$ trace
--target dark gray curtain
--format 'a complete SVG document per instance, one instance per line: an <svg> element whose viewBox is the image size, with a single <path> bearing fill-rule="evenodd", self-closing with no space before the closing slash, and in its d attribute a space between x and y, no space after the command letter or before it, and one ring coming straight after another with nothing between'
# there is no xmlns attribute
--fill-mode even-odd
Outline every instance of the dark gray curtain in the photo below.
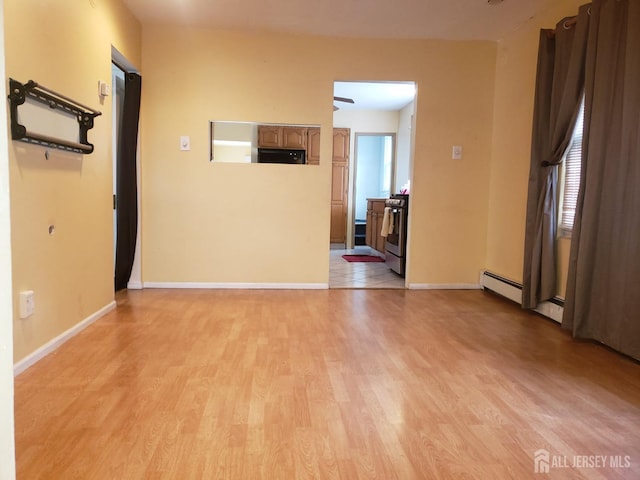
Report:
<svg viewBox="0 0 640 480"><path fill-rule="evenodd" d="M137 185L136 162L140 103L141 97L141 77L135 73L125 73L125 90L123 107L119 133L117 163L117 187L116 198L117 222L116 258L114 286L116 291L126 288L130 277L134 260L137 232Z"/></svg>
<svg viewBox="0 0 640 480"><path fill-rule="evenodd" d="M581 183L573 232L563 327L572 330L575 337L594 339L640 360L640 0L597 0L592 3L590 34L587 56L587 74L585 88L585 130L583 140Z"/></svg>
<svg viewBox="0 0 640 480"><path fill-rule="evenodd" d="M540 35L533 124L531 158L527 204L523 280L523 308L534 308L542 301L556 296L556 275L557 189L558 167L569 144L579 109L583 91L585 58L589 23L588 6L581 7L576 26L567 26L565 18L559 22L555 30L541 30Z"/></svg>

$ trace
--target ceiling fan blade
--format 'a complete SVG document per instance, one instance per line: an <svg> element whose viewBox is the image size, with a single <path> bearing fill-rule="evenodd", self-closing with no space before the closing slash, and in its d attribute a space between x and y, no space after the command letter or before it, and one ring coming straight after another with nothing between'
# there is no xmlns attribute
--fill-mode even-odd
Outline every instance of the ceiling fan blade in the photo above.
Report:
<svg viewBox="0 0 640 480"><path fill-rule="evenodd" d="M340 97L334 96L334 101L336 101L348 103L354 104L355 103L353 99L344 97Z"/></svg>

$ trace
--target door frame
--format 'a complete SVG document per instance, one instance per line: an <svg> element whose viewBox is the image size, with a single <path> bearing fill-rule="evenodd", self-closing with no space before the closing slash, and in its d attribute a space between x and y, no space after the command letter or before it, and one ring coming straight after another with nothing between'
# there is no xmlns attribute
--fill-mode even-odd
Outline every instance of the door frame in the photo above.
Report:
<svg viewBox="0 0 640 480"><path fill-rule="evenodd" d="M136 159L137 195L137 207L138 211L137 222L137 229L135 253L132 271L127 286L128 289L143 289L141 262L142 252L141 236L142 226L142 202L141 185L140 140L142 125L139 119ZM139 70L121 53L113 46L111 48L111 62L126 73L139 73ZM112 130L112 136L114 171L115 173L115 163L117 160L117 140L118 132ZM114 262L114 273L115 271L115 260ZM114 236L117 232L113 232Z"/></svg>
<svg viewBox="0 0 640 480"><path fill-rule="evenodd" d="M350 244L353 249L355 246L355 233L356 211L357 178L358 154L358 143L360 137L367 137L378 136L383 137L390 136L392 139L391 179L390 192L391 195L395 190L395 176L394 174L396 162L396 155L397 141L395 132L353 132L354 142L353 177L351 196L352 200L350 207L351 213L351 235L347 242L347 247L348 249Z"/></svg>

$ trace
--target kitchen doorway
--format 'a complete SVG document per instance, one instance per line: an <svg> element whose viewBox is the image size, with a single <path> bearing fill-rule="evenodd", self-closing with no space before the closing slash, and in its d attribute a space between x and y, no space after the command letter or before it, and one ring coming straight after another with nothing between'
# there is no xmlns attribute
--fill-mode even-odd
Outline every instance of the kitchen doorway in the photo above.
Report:
<svg viewBox="0 0 640 480"><path fill-rule="evenodd" d="M384 260L385 256L384 238L376 232L376 243L371 241L374 227L370 214L367 222L368 198L379 199L375 213L380 216L381 227L384 210L384 200L409 183L413 136L412 129L415 108L416 86L414 82L334 82L334 128L349 128L351 132L351 141L348 183L346 234L346 242L330 244L329 288L405 288L405 278L393 272ZM351 254L368 256L364 262L348 262L342 256Z"/></svg>

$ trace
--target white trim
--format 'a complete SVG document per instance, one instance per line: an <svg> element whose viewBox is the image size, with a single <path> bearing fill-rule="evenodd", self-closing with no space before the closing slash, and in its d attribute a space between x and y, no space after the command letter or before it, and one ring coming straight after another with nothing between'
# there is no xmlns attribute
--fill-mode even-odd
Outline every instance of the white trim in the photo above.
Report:
<svg viewBox="0 0 640 480"><path fill-rule="evenodd" d="M477 290L482 287L478 284L457 283L445 284L430 284L412 283L408 285L408 289L415 290Z"/></svg>
<svg viewBox="0 0 640 480"><path fill-rule="evenodd" d="M501 280L485 274L485 272L482 272L481 277L481 286L490 290L504 297L509 299L522 306L522 289L505 282Z"/></svg>
<svg viewBox="0 0 640 480"><path fill-rule="evenodd" d="M564 310L563 306L558 305L552 302L546 301L539 304L535 310L538 313L553 320L561 325Z"/></svg>
<svg viewBox="0 0 640 480"><path fill-rule="evenodd" d="M79 333L97 320L116 307L116 301L111 301L110 303L61 334L44 345L18 362L14 364L14 376L17 376L46 356L54 351L67 341Z"/></svg>
<svg viewBox="0 0 640 480"><path fill-rule="evenodd" d="M143 289L143 283L140 281L129 281L127 285L127 289L134 290L139 290Z"/></svg>
<svg viewBox="0 0 640 480"><path fill-rule="evenodd" d="M144 282L142 287L147 288L182 289L278 289L301 290L314 290L329 289L328 283L220 283L198 282Z"/></svg>
<svg viewBox="0 0 640 480"><path fill-rule="evenodd" d="M112 62L114 62L121 68L126 72L131 72L138 73L139 71L129 60L112 45L111 48L111 54Z"/></svg>
<svg viewBox="0 0 640 480"><path fill-rule="evenodd" d="M9 151L10 139L7 134L7 115L3 115L0 119L0 250L2 254L0 258L0 423L0 479L16 479L14 403L14 381L11 368L13 363L13 294L12 282L11 211L9 161ZM5 20L4 9L6 2L0 0L0 76L3 80L0 90L0 96L6 99L6 89L7 85L5 63Z"/></svg>
<svg viewBox="0 0 640 480"><path fill-rule="evenodd" d="M516 286L489 275L485 275L489 271L481 271L481 283L482 287L492 291L522 306L522 292L520 284ZM555 303L548 301L544 301L537 305L534 311L561 324L563 315L564 307Z"/></svg>

